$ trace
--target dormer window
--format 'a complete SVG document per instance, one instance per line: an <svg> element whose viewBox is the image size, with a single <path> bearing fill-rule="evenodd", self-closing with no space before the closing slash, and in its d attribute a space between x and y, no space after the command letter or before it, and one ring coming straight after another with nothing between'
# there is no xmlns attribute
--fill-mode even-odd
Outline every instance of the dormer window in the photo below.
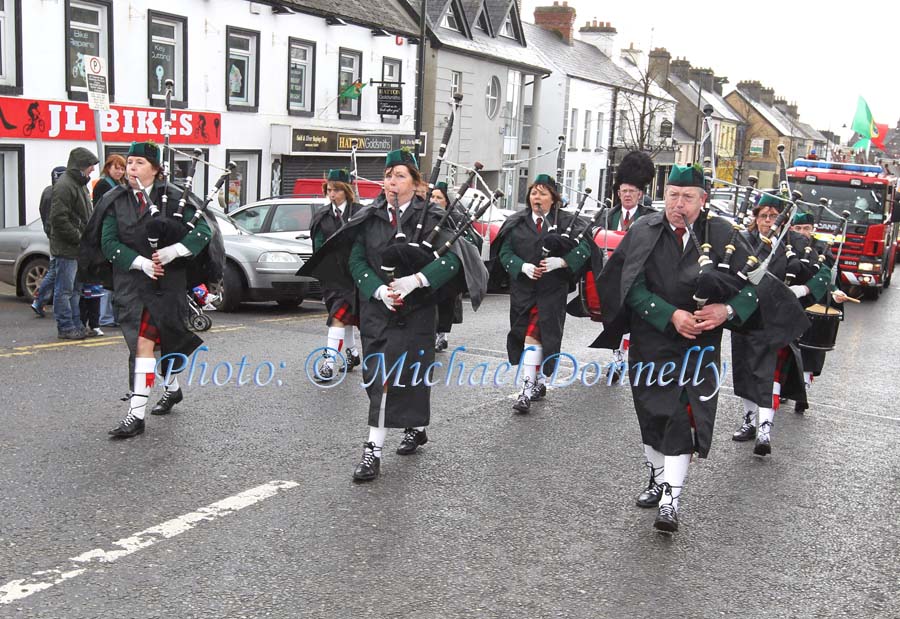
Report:
<svg viewBox="0 0 900 619"><path fill-rule="evenodd" d="M501 35L506 37L516 39L516 34L512 17L511 11L507 16L505 21L501 30Z"/></svg>
<svg viewBox="0 0 900 619"><path fill-rule="evenodd" d="M459 32L459 25L453 7L451 3L442 21L441 26L455 31Z"/></svg>
<svg viewBox="0 0 900 619"><path fill-rule="evenodd" d="M478 20L476 26L479 30L486 32L488 31L486 19L484 11L483 10Z"/></svg>

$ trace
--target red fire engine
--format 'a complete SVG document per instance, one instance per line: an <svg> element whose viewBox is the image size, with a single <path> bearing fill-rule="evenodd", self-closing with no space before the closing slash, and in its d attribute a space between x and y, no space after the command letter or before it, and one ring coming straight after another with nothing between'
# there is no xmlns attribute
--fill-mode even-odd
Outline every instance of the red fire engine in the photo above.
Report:
<svg viewBox="0 0 900 619"><path fill-rule="evenodd" d="M818 218L816 238L834 242L833 250L836 255L839 245L843 244L839 268L839 286L854 297L861 292L869 298L877 299L884 287L889 285L894 268L900 207L894 208L897 179L886 175L882 166L804 159L797 159L787 173L792 190L800 190L805 202L820 203L823 198L828 200L829 208L837 213L849 212L846 239L841 238L842 222L823 208L821 213L814 213Z"/></svg>

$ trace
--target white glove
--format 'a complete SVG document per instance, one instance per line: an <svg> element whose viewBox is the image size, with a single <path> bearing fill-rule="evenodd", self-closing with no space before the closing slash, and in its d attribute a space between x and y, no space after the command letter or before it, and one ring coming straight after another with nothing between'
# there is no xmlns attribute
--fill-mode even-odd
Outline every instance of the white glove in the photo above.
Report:
<svg viewBox="0 0 900 619"><path fill-rule="evenodd" d="M535 272L537 268L534 264L528 263L524 263L521 268L521 272L531 279L535 280L539 278L535 276Z"/></svg>
<svg viewBox="0 0 900 619"><path fill-rule="evenodd" d="M168 264L177 258L190 256L191 252L181 243L177 243L159 249L155 252L161 264L165 265Z"/></svg>
<svg viewBox="0 0 900 619"><path fill-rule="evenodd" d="M795 296L798 298L804 297L810 293L809 288L804 285L793 285L788 288L795 294Z"/></svg>
<svg viewBox="0 0 900 619"><path fill-rule="evenodd" d="M832 295L832 299L837 303L845 303L848 297L842 290L836 290L831 293Z"/></svg>
<svg viewBox="0 0 900 619"><path fill-rule="evenodd" d="M559 257L549 257L543 260L545 267L545 272L549 272L558 269L563 268L568 266L566 262L563 258Z"/></svg>
<svg viewBox="0 0 900 619"><path fill-rule="evenodd" d="M393 292L399 294L401 299L405 298L413 291L423 286L422 276L418 274L406 276L393 280L390 287Z"/></svg>
<svg viewBox="0 0 900 619"><path fill-rule="evenodd" d="M132 263L130 269L143 271L150 279L157 279L154 270L154 265L153 261L143 256L138 255Z"/></svg>
<svg viewBox="0 0 900 619"><path fill-rule="evenodd" d="M381 285L375 292L373 295L374 298L383 302L386 307L391 311L396 311L394 304L394 298L390 296L392 294L388 285Z"/></svg>

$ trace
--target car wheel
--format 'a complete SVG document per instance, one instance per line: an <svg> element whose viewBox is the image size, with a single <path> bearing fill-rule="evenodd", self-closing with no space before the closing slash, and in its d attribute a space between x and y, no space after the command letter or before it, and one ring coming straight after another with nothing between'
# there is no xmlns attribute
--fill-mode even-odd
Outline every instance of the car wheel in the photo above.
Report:
<svg viewBox="0 0 900 619"><path fill-rule="evenodd" d="M244 288L243 279L239 269L237 266L229 262L226 266L222 283L219 292L220 296L219 309L225 312L233 312L237 310L244 295Z"/></svg>
<svg viewBox="0 0 900 619"><path fill-rule="evenodd" d="M301 297L297 298L293 298L279 299L275 302L279 305L277 306L287 309L295 309L301 305L304 299Z"/></svg>
<svg viewBox="0 0 900 619"><path fill-rule="evenodd" d="M864 291L864 297L869 300L876 301L878 300L880 296L883 289L879 287L873 288L866 288Z"/></svg>
<svg viewBox="0 0 900 619"><path fill-rule="evenodd" d="M29 299L33 299L49 266L49 259L37 256L30 259L22 268L19 275L19 289L23 295Z"/></svg>

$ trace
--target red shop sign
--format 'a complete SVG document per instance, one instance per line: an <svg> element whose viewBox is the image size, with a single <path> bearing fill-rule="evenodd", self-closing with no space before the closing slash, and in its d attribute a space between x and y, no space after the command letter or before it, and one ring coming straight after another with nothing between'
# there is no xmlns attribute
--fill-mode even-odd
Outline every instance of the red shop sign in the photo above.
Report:
<svg viewBox="0 0 900 619"><path fill-rule="evenodd" d="M85 102L66 102L0 97L0 138L78 140L95 141L94 113ZM161 132L164 114L163 108L146 108L112 105L109 110L99 112L100 124L104 142L127 142L153 140L160 143L165 139ZM221 140L221 114L186 110L173 110L170 142L177 144L201 144L218 145Z"/></svg>

